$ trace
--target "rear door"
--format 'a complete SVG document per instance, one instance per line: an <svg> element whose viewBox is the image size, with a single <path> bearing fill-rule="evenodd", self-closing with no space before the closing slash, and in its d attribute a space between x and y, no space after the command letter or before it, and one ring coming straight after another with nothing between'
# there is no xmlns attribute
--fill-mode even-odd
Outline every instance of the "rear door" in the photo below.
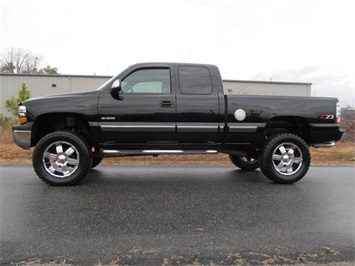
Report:
<svg viewBox="0 0 355 266"><path fill-rule="evenodd" d="M202 66L186 65L181 65L177 67L178 83L178 88L176 93L177 103L177 115L176 119L177 125L177 142L181 144L186 143L207 144L213 142L218 142L220 134L220 107L218 93L216 88L214 88L209 67Z"/></svg>
<svg viewBox="0 0 355 266"><path fill-rule="evenodd" d="M103 92L100 97L98 110L100 118L100 124L103 142L112 141L118 144L127 144L131 143L138 144L148 144L171 143L175 143L175 95L172 91L170 69L168 68L153 68L149 68L137 69L123 77L121 81L122 92L120 101L113 98L108 91Z"/></svg>

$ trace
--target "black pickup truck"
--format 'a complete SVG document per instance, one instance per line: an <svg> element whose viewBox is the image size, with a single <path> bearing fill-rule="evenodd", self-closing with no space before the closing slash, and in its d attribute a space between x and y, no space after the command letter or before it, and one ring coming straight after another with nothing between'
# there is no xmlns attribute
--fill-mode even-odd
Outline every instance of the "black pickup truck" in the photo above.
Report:
<svg viewBox="0 0 355 266"><path fill-rule="evenodd" d="M213 154L219 152L229 154L232 162L239 168L249 171L260 168L264 175L276 183L291 184L303 178L310 165L310 157L309 146L320 147L330 147L343 136L344 132L339 130L340 108L337 98L259 96L243 95L225 95L219 70L215 65L168 63L147 63L133 65L108 81L95 91L43 97L27 100L19 104L19 125L13 127L13 133L16 144L25 149L36 146L33 153L33 167L40 179L51 185L73 185L86 176L91 169L99 164L104 156L157 156L161 154Z"/></svg>

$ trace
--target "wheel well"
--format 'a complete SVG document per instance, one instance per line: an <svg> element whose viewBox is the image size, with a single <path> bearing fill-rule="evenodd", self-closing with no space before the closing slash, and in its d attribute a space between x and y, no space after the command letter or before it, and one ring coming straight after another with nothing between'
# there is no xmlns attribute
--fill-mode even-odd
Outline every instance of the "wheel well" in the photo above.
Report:
<svg viewBox="0 0 355 266"><path fill-rule="evenodd" d="M267 138L275 134L280 133L292 133L299 136L300 137L308 144L310 143L310 128L309 124L304 118L300 117L285 116L283 117L276 117L272 119L269 120L265 128L264 134Z"/></svg>
<svg viewBox="0 0 355 266"><path fill-rule="evenodd" d="M86 119L80 115L68 113L48 113L50 114L45 114L38 117L35 121L33 126L32 139L32 144L36 145L39 140L44 136L52 132L63 130L69 131L73 133L77 134L84 138L87 143L92 147L93 141L91 136L90 127Z"/></svg>

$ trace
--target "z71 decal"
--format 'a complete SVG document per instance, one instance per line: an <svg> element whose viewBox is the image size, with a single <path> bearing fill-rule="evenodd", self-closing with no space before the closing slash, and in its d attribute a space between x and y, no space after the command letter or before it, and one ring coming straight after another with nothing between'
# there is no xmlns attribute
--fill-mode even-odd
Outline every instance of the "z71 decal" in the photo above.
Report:
<svg viewBox="0 0 355 266"><path fill-rule="evenodd" d="M329 120L334 119L334 115L330 115L324 114L320 116L319 119L324 120Z"/></svg>

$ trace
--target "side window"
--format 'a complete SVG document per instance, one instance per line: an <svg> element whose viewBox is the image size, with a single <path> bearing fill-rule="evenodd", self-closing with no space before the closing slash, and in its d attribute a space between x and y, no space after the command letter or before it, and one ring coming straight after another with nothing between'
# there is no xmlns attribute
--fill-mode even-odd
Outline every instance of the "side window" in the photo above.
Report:
<svg viewBox="0 0 355 266"><path fill-rule="evenodd" d="M205 67L185 66L180 66L178 70L179 76L180 92L183 94L192 94L207 95L212 93L212 89L211 78L209 70Z"/></svg>
<svg viewBox="0 0 355 266"><path fill-rule="evenodd" d="M132 73L128 76L122 80L121 85L123 93L130 93L134 94L136 93L163 94L167 94L171 93L170 82L170 73L169 69L141 69L143 70L138 70Z"/></svg>

